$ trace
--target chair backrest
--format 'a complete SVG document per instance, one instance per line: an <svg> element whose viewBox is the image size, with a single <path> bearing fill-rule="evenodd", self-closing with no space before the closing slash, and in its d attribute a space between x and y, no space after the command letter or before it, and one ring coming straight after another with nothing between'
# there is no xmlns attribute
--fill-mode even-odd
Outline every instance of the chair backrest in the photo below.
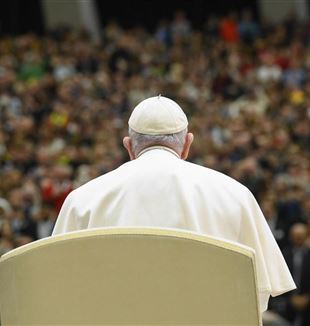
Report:
<svg viewBox="0 0 310 326"><path fill-rule="evenodd" d="M43 239L16 249L2 256L0 260L0 293L1 325L155 325L261 325L255 274L254 252L250 248L214 238L186 232L160 229L122 228L109 228L80 231Z"/></svg>

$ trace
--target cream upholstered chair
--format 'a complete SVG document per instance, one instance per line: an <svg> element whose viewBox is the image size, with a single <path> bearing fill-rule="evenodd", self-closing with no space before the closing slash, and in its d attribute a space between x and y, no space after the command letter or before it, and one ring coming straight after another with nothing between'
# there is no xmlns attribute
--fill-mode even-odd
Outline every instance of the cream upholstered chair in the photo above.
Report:
<svg viewBox="0 0 310 326"><path fill-rule="evenodd" d="M0 263L0 293L1 325L197 325L261 325L257 292L253 249L213 238L187 232L160 229L122 228L110 228L74 232L40 240L16 249L2 256Z"/></svg>

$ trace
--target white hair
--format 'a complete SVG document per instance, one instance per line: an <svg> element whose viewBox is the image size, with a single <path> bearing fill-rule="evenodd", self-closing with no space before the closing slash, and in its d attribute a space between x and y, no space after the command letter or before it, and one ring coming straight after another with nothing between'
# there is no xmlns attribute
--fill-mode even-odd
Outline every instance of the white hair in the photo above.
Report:
<svg viewBox="0 0 310 326"><path fill-rule="evenodd" d="M158 135L150 135L138 133L133 130L129 127L129 136L131 139L132 146L132 150L136 156L144 149L153 146L164 146L172 149L177 152L181 152L184 146L187 132L187 128L177 133L172 134Z"/></svg>

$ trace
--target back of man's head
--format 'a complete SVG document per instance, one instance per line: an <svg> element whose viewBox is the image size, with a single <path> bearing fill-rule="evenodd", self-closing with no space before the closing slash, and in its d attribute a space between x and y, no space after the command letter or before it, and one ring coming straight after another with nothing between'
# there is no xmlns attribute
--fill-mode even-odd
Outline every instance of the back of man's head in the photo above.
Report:
<svg viewBox="0 0 310 326"><path fill-rule="evenodd" d="M139 103L134 109L128 122L129 128L129 137L124 137L124 144L132 159L137 157L142 150L154 146L160 146L167 147L173 150L181 157L185 146L189 142L188 150L193 138L192 134L187 133L188 120L185 114L179 105L171 99L159 95L159 96L149 98Z"/></svg>
<svg viewBox="0 0 310 326"><path fill-rule="evenodd" d="M188 127L188 121L186 115L177 103L170 99L160 95L158 96L149 98L139 103L133 110L128 122L130 128L134 131L138 133L150 135L163 135L174 134L182 131Z"/></svg>

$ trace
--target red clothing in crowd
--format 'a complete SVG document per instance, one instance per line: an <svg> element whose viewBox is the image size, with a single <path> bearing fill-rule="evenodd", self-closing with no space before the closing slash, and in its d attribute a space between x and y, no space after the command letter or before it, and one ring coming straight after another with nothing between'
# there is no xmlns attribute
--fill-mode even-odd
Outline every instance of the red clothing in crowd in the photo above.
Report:
<svg viewBox="0 0 310 326"><path fill-rule="evenodd" d="M239 35L238 26L235 20L234 20L230 18L225 18L221 21L220 25L219 30L221 38L225 41L229 43L235 43L239 41Z"/></svg>

